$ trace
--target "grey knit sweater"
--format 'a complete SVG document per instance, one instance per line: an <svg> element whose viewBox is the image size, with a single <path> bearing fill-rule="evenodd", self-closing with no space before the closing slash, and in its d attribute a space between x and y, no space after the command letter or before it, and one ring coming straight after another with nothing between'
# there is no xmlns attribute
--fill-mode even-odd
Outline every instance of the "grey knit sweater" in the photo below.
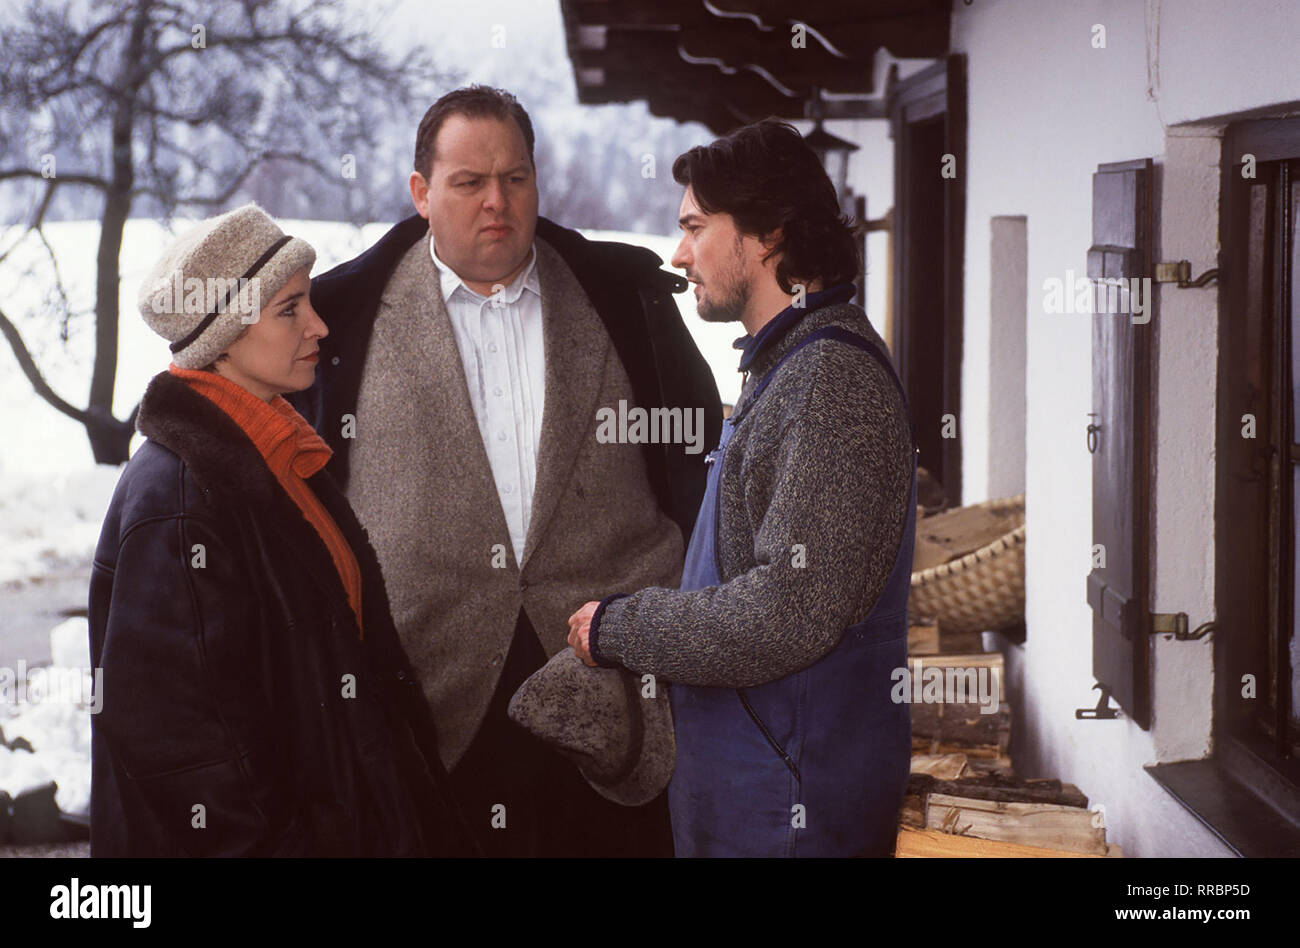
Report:
<svg viewBox="0 0 1300 948"><path fill-rule="evenodd" d="M718 548L722 585L691 591L652 587L607 603L593 636L596 657L674 682L700 686L750 687L783 677L815 662L837 644L844 628L865 618L882 592L900 546L910 496L912 449L906 409L887 369L863 350L834 340L819 340L796 353L781 367L729 441L721 473ZM825 325L841 326L886 348L859 306L841 303L813 310L755 357L737 404L742 409L767 371L804 336Z"/></svg>

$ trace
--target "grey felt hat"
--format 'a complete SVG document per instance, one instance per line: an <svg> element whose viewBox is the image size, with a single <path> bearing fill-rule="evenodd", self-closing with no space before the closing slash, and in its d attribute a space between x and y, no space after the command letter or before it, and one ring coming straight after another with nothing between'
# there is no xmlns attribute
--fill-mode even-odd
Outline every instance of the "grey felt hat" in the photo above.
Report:
<svg viewBox="0 0 1300 948"><path fill-rule="evenodd" d="M165 252L142 283L137 303L147 326L171 342L172 362L180 368L198 369L216 360L239 336L299 269L313 265L316 251L304 240L286 235L258 205L250 204L201 222L180 236Z"/></svg>
<svg viewBox="0 0 1300 948"><path fill-rule="evenodd" d="M638 806L650 801L667 787L675 764L675 743L669 699L660 682L653 683L652 697L644 696L652 687L624 669L586 666L569 648L562 649L520 686L506 709L511 719L573 761L593 789L612 802L627 806Z"/></svg>

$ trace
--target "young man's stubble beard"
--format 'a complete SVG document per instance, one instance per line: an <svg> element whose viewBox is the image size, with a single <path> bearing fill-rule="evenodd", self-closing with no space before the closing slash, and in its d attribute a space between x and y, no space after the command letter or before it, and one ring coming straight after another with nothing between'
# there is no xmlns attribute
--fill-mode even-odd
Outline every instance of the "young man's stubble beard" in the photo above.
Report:
<svg viewBox="0 0 1300 948"><path fill-rule="evenodd" d="M751 296L751 287L743 268L743 247L741 237L737 236L732 259L733 266L724 274L719 277L721 284L720 297L712 300L707 293L703 295L697 308L697 312L702 321L723 323L727 322L740 321Z"/></svg>

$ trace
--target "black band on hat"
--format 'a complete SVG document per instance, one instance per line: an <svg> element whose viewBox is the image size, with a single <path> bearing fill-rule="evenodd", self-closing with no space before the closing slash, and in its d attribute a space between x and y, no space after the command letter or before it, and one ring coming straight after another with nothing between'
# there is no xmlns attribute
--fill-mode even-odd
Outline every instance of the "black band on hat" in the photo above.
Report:
<svg viewBox="0 0 1300 948"><path fill-rule="evenodd" d="M208 313L198 326L183 338L172 343L169 348L172 353L176 353L195 342L212 323L224 308L228 305L231 293L239 285L237 283L228 287L225 293L212 312ZM261 255L239 279L243 281L251 278L264 267L277 252L294 237L285 234Z"/></svg>

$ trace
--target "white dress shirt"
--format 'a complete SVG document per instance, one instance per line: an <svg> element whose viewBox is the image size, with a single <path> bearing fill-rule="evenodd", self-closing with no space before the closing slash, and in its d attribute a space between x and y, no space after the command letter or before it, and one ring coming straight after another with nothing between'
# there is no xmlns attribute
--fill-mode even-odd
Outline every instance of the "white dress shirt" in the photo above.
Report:
<svg viewBox="0 0 1300 948"><path fill-rule="evenodd" d="M430 253L439 274L441 289L464 368L470 401L473 406L511 538L516 565L521 562L530 520L545 394L545 361L540 284L536 270L536 250L534 245L528 265L507 287L490 298L471 290L454 271L438 258L430 235Z"/></svg>

